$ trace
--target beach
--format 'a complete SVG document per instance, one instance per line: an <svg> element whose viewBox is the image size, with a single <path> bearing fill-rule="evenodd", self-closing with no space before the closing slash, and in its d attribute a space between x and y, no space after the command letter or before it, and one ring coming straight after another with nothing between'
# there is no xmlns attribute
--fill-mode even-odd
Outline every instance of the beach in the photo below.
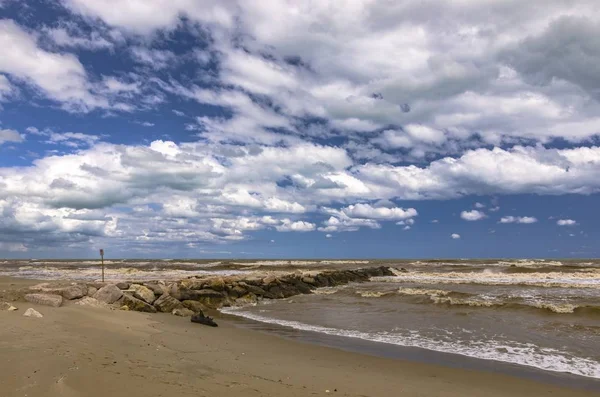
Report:
<svg viewBox="0 0 600 397"><path fill-rule="evenodd" d="M17 312L0 311L0 388L3 396L146 396L227 396L240 394L247 396L297 396L320 395L361 396L536 396L545 395L574 397L600 395L599 391L582 389L574 382L572 388L503 374L379 357L301 342L237 326L233 320L217 315L218 329L191 323L188 319L161 313L152 314L79 306L69 303L59 308L35 305L27 302L16 302ZM3 277L0 281L0 290L11 290L34 284L33 280L21 280ZM44 314L43 318L23 318L23 313L29 306Z"/></svg>

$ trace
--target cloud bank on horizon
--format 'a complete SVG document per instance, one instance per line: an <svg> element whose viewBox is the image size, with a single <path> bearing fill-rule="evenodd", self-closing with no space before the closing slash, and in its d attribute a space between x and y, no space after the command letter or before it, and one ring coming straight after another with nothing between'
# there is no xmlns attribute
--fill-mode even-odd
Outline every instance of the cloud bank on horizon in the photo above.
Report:
<svg viewBox="0 0 600 397"><path fill-rule="evenodd" d="M439 238L433 245L462 247L463 251L413 251L424 255L478 255L467 246L470 228L551 228L557 236L564 225L572 231L587 226L564 206L536 213L530 197L565 197L571 205L600 193L600 72L600 8L595 0L522 2L514 0L414 1L299 1L129 0L62 0L25 2L0 0L0 210L0 255L71 255L110 243L122 255L191 255L225 251L234 256L244 254L234 247L264 240L266 248L258 256L281 255L270 249L281 241L319 237L320 244L336 244L353 231L368 243L381 228L406 240L419 229ZM504 208L502 201L524 196L523 208ZM453 209L444 223L440 211L446 204ZM389 256L403 256L403 251L372 252ZM340 247L324 254L346 256ZM594 224L580 234L587 236L598 229ZM308 256L301 251L287 251L292 256Z"/></svg>

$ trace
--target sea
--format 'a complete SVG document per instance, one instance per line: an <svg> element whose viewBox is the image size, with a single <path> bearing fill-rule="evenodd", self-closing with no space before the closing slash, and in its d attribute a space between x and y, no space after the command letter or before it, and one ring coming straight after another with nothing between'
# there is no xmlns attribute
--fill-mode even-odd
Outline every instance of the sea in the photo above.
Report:
<svg viewBox="0 0 600 397"><path fill-rule="evenodd" d="M113 280L181 279L194 276L275 274L293 272L309 272L330 269L351 269L375 266L391 266L394 270L395 276L373 278L369 282L317 289L313 294L296 296L280 300L264 300L255 305L224 308L221 312L249 321L281 328L337 337L341 340L370 342L384 346L403 347L531 368L549 373L561 373L600 380L600 260L517 260L513 259L471 260L267 260L221 261L168 259L164 260L105 260L105 279ZM100 278L99 261L74 260L58 261L33 260L0 260L0 275L45 280L93 281Z"/></svg>

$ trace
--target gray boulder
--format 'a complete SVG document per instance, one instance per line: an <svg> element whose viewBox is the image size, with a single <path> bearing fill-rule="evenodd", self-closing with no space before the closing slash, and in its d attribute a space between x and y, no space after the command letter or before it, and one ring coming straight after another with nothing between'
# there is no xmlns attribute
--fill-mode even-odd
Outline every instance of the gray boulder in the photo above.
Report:
<svg viewBox="0 0 600 397"><path fill-rule="evenodd" d="M167 287L163 284L157 283L145 283L144 286L149 289L154 293L156 297L159 297L164 294L168 292L168 291Z"/></svg>
<svg viewBox="0 0 600 397"><path fill-rule="evenodd" d="M236 285L236 286L229 288L228 289L228 295L233 298L237 298L243 296L247 293L247 290L241 286L240 285Z"/></svg>
<svg viewBox="0 0 600 397"><path fill-rule="evenodd" d="M220 292L208 289L204 289L197 291L193 291L194 295L186 299L199 301L201 303L210 308L219 308L230 304L227 295Z"/></svg>
<svg viewBox="0 0 600 397"><path fill-rule="evenodd" d="M267 294L265 290L261 287L245 283L246 282L240 282L239 285L240 286L246 289L247 291L252 293L258 296L263 296Z"/></svg>
<svg viewBox="0 0 600 397"><path fill-rule="evenodd" d="M36 304L50 306L55 307L59 307L62 305L63 299L61 295L50 294L37 293L33 294L26 294L24 298L29 302Z"/></svg>
<svg viewBox="0 0 600 397"><path fill-rule="evenodd" d="M156 313L156 308L149 304L126 293L124 293L122 297L118 302L118 306L126 306L130 310L142 312L152 313Z"/></svg>
<svg viewBox="0 0 600 397"><path fill-rule="evenodd" d="M117 301L123 296L123 292L115 285L107 285L101 288L95 293L93 297L98 300L105 303L111 304Z"/></svg>
<svg viewBox="0 0 600 397"><path fill-rule="evenodd" d="M171 313L175 309L184 308L183 304L178 300L167 294L163 294L154 302L154 306L158 311L166 313Z"/></svg>
<svg viewBox="0 0 600 397"><path fill-rule="evenodd" d="M110 308L110 306L109 305L94 298L87 296L80 299L75 302L75 305L86 306L100 308Z"/></svg>
<svg viewBox="0 0 600 397"><path fill-rule="evenodd" d="M188 289L181 286L177 284L172 284L169 290L169 294L173 297L181 301L186 300L195 300L200 301L211 298L214 299L221 300L225 297L223 293L209 289L195 290Z"/></svg>
<svg viewBox="0 0 600 397"><path fill-rule="evenodd" d="M258 297L254 294L250 292L250 293L236 299L235 301L235 305L238 306L243 306L255 304L258 302Z"/></svg>
<svg viewBox="0 0 600 397"><path fill-rule="evenodd" d="M197 301L187 300L186 300L182 302L182 303L184 307L194 312L195 313L202 313L207 308L203 304Z"/></svg>
<svg viewBox="0 0 600 397"><path fill-rule="evenodd" d="M62 288L60 292L63 298L70 300L82 298L83 296L87 295L88 290L87 286L83 285L72 285L74 286L70 286Z"/></svg>
<svg viewBox="0 0 600 397"><path fill-rule="evenodd" d="M116 284L117 287L122 290L125 290L129 289L130 284L126 282L120 282Z"/></svg>
<svg viewBox="0 0 600 397"><path fill-rule="evenodd" d="M133 296L149 304L151 304L156 300L155 293L150 289L142 285L136 284L131 284L129 290L133 291Z"/></svg>

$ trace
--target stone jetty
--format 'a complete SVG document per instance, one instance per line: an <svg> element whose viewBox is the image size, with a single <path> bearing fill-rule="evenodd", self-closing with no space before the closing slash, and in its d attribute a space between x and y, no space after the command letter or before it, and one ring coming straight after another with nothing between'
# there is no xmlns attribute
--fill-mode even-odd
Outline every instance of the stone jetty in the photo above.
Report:
<svg viewBox="0 0 600 397"><path fill-rule="evenodd" d="M249 276L241 275L222 277L213 276L207 277L193 277L178 281L160 281L105 283L69 284L45 283L30 287L25 299L35 303L59 306L65 301L73 301L82 305L103 306L150 313L159 312L170 313L181 316L191 316L206 309L216 309L226 306L239 306L255 303L264 299L282 299L301 294L310 294L314 289L368 281L372 277L395 275L389 267L373 267L353 270L330 270L316 273L312 272L283 274L253 275Z"/></svg>

